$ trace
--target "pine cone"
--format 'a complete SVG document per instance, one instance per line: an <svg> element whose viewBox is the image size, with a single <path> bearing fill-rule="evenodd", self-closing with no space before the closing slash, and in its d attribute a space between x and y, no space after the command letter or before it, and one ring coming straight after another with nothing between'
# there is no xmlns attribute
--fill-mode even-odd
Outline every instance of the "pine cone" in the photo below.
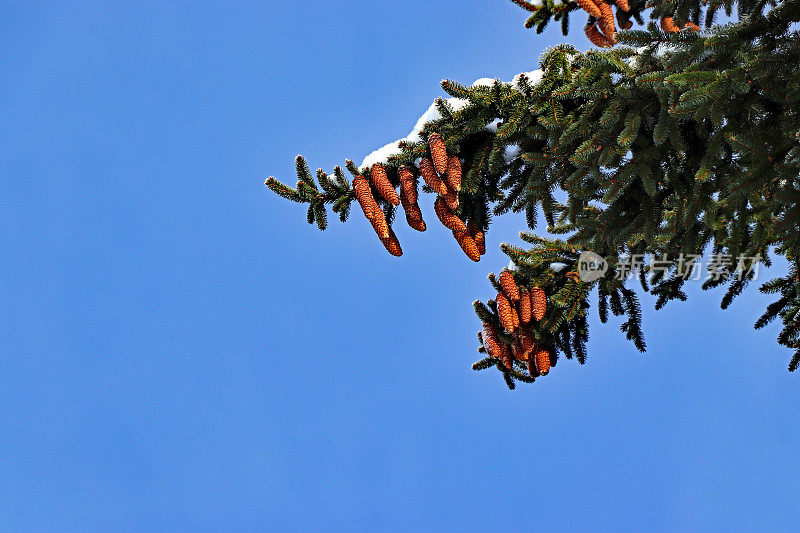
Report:
<svg viewBox="0 0 800 533"><path fill-rule="evenodd" d="M673 17L662 17L660 21L660 25L662 30L666 33L672 33L680 31L680 29L674 22Z"/></svg>
<svg viewBox="0 0 800 533"><path fill-rule="evenodd" d="M453 235L466 255L475 262L480 262L480 253L478 247L473 238L467 231L459 233L453 230Z"/></svg>
<svg viewBox="0 0 800 533"><path fill-rule="evenodd" d="M409 226L418 231L426 231L426 226L422 217L422 213L417 203L418 194L416 181L410 171L405 167L401 167L399 171L400 183L401 187L400 194L401 203L405 212L407 222Z"/></svg>
<svg viewBox="0 0 800 533"><path fill-rule="evenodd" d="M546 313L547 305L547 298L544 290L538 287L531 288L532 313L533 317L536 321L541 321Z"/></svg>
<svg viewBox="0 0 800 533"><path fill-rule="evenodd" d="M384 214L373 197L370 187L365 177L358 176L353 179L353 187L359 204L365 216L370 222L381 240L390 238L389 229Z"/></svg>
<svg viewBox="0 0 800 533"><path fill-rule="evenodd" d="M388 231L389 235L387 238L382 238L380 239L383 244L388 252L394 256L398 257L402 256L402 249L400 245L399 241L396 236L391 227L388 227Z"/></svg>
<svg viewBox="0 0 800 533"><path fill-rule="evenodd" d="M511 308L515 331L520 325L520 319L518 313L516 309L512 304Z"/></svg>
<svg viewBox="0 0 800 533"><path fill-rule="evenodd" d="M602 0L598 0L597 5L602 15L602 16L598 21L598 26L607 39L610 41L612 45L616 43L615 37L616 29L612 10L609 4Z"/></svg>
<svg viewBox="0 0 800 533"><path fill-rule="evenodd" d="M584 27L584 31L587 37L595 46L603 48L613 46L613 43L604 35L599 31L596 25L592 24L593 25L587 25Z"/></svg>
<svg viewBox="0 0 800 533"><path fill-rule="evenodd" d="M684 29L689 29L692 31L696 32L700 31L700 27L698 25L691 22L688 22L684 27Z"/></svg>
<svg viewBox="0 0 800 533"><path fill-rule="evenodd" d="M598 7L593 0L576 0L579 6L590 15L598 19L602 17L602 13L600 11Z"/></svg>
<svg viewBox="0 0 800 533"><path fill-rule="evenodd" d="M511 272L504 269L499 276L499 282L506 296L512 301L519 301L520 295L518 287Z"/></svg>
<svg viewBox="0 0 800 533"><path fill-rule="evenodd" d="M447 206L444 199L438 196L434 203L434 208L437 216L445 227L459 234L466 233L466 227L463 221L450 210Z"/></svg>
<svg viewBox="0 0 800 533"><path fill-rule="evenodd" d="M510 371L513 367L513 361L508 344L504 342L499 342L500 350L500 354L499 358L505 367Z"/></svg>
<svg viewBox="0 0 800 533"><path fill-rule="evenodd" d="M512 356L519 361L523 361L527 360L527 356L522 348L519 336L515 333L514 340L511 346L512 348Z"/></svg>
<svg viewBox="0 0 800 533"><path fill-rule="evenodd" d="M446 148L441 136L437 133L431 133L428 137L428 143L436 172L441 176L445 176L448 169L448 157Z"/></svg>
<svg viewBox="0 0 800 533"><path fill-rule="evenodd" d="M535 366L535 359L532 357L530 357L526 360L528 371L531 377L537 377L540 375L537 370Z"/></svg>
<svg viewBox="0 0 800 533"><path fill-rule="evenodd" d="M519 336L521 344L523 350L523 354L526 359L533 354L536 348L534 337L529 333L528 328L522 327L519 330Z"/></svg>
<svg viewBox="0 0 800 533"><path fill-rule="evenodd" d="M434 165L430 158L423 158L419 165L419 169L425 183L436 193L441 196L445 196L447 193L447 189L444 183L437 175L434 169Z"/></svg>
<svg viewBox="0 0 800 533"><path fill-rule="evenodd" d="M627 30L631 28L633 24L628 17L620 8L616 12L616 18L617 22L621 28Z"/></svg>
<svg viewBox="0 0 800 533"><path fill-rule="evenodd" d="M418 231L422 232L426 231L426 224L423 219L421 210L418 205L414 205L409 207L406 211L406 219L409 226L414 229Z"/></svg>
<svg viewBox="0 0 800 533"><path fill-rule="evenodd" d="M535 350L534 355L537 371L542 375L546 375L549 373L550 365L550 357L549 352L547 349L539 347Z"/></svg>
<svg viewBox="0 0 800 533"><path fill-rule="evenodd" d="M616 3L619 8L620 9L625 12L629 12L630 8L628 0L616 0Z"/></svg>
<svg viewBox="0 0 800 533"><path fill-rule="evenodd" d="M403 198L404 193L406 197L406 200L410 205L417 204L418 200L417 182L409 168L403 166L398 169L398 175L400 180L401 190L401 202Z"/></svg>
<svg viewBox="0 0 800 533"><path fill-rule="evenodd" d="M462 168L460 160L456 155L450 155L448 159L448 166L446 180L450 188L456 192L460 192L461 188L462 174Z"/></svg>
<svg viewBox="0 0 800 533"><path fill-rule="evenodd" d="M519 310L519 314L520 320L522 324L526 324L530 322L532 314L532 309L531 305L530 294L528 290L524 287L520 289Z"/></svg>
<svg viewBox="0 0 800 533"><path fill-rule="evenodd" d="M513 309L509 301L503 293L498 293L496 299L499 318L504 329L510 333L516 329L513 317Z"/></svg>
<svg viewBox="0 0 800 533"><path fill-rule="evenodd" d="M483 323L482 337L484 346L488 355L495 358L499 358L499 353L500 351L499 346L500 342L498 336L497 331L494 325L489 323Z"/></svg>
<svg viewBox="0 0 800 533"><path fill-rule="evenodd" d="M468 225L468 231L475 241L479 251L480 255L484 255L486 253L485 242L485 236L483 232L478 224L474 222L470 222Z"/></svg>
<svg viewBox="0 0 800 533"><path fill-rule="evenodd" d="M448 188L447 194L443 197L449 209L454 212L458 209L459 201L458 194L452 190Z"/></svg>
<svg viewBox="0 0 800 533"><path fill-rule="evenodd" d="M388 202L396 206L400 204L400 200L395 190L389 180L385 168L380 163L373 165L370 174L371 180L373 185L380 195Z"/></svg>

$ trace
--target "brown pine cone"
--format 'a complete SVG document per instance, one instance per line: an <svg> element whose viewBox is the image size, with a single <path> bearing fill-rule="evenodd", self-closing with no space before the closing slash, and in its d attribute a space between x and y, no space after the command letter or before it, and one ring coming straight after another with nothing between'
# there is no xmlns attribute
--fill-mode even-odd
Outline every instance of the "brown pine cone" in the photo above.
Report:
<svg viewBox="0 0 800 533"><path fill-rule="evenodd" d="M422 232L426 230L426 225L422 217L422 213L417 203L417 188L416 181L410 171L405 167L401 167L399 171L400 181L401 185L400 196L401 203L404 210L408 225L414 229Z"/></svg>
<svg viewBox="0 0 800 533"><path fill-rule="evenodd" d="M673 17L662 17L660 21L660 25L662 30L666 33L672 33L680 31L680 29L674 22Z"/></svg>
<svg viewBox="0 0 800 533"><path fill-rule="evenodd" d="M406 209L406 219L409 226L414 229L418 231L422 232L426 231L426 224L423 219L421 210L418 205L415 204Z"/></svg>
<svg viewBox="0 0 800 533"><path fill-rule="evenodd" d="M584 27L584 31L587 37L595 46L603 48L613 46L613 43L604 35L599 31L596 25L592 24L593 25L587 25Z"/></svg>
<svg viewBox="0 0 800 533"><path fill-rule="evenodd" d="M684 29L689 29L696 32L700 31L700 27L698 25L691 22L688 22L684 27Z"/></svg>
<svg viewBox="0 0 800 533"><path fill-rule="evenodd" d="M602 16L598 21L598 26L607 39L611 42L612 45L616 43L615 37L616 29L612 10L609 4L602 0L598 0L597 5L602 15Z"/></svg>
<svg viewBox="0 0 800 533"><path fill-rule="evenodd" d="M500 356L499 358L505 367L510 371L513 367L513 361L508 344L504 342L499 342L500 350Z"/></svg>
<svg viewBox="0 0 800 533"><path fill-rule="evenodd" d="M466 227L463 221L448 208L445 201L442 197L438 197L434 203L434 208L437 216L445 227L459 234L466 233Z"/></svg>
<svg viewBox="0 0 800 533"><path fill-rule="evenodd" d="M448 168L448 156L446 148L441 136L437 133L433 133L428 136L428 143L436 172L442 177L446 175Z"/></svg>
<svg viewBox="0 0 800 533"><path fill-rule="evenodd" d="M544 290L538 287L531 288L532 313L533 317L536 321L541 321L546 313L547 305L547 298Z"/></svg>
<svg viewBox="0 0 800 533"><path fill-rule="evenodd" d="M530 357L526 360L528 371L531 377L537 377L540 375L539 374L535 366L535 358L531 357Z"/></svg>
<svg viewBox="0 0 800 533"><path fill-rule="evenodd" d="M593 0L576 0L579 6L590 15L598 19L602 17L602 13L600 11L598 7Z"/></svg>
<svg viewBox="0 0 800 533"><path fill-rule="evenodd" d="M484 346L488 355L494 358L499 358L500 348L499 349L500 342L496 328L493 324L487 323L483 323L482 337Z"/></svg>
<svg viewBox="0 0 800 533"><path fill-rule="evenodd" d="M400 200L403 201L403 195L405 195L405 200L410 205L417 204L418 198L417 184L411 171L407 167L403 166L398 171L401 188Z"/></svg>
<svg viewBox="0 0 800 533"><path fill-rule="evenodd" d="M513 309L510 302L503 293L498 293L496 299L499 318L502 325L507 332L511 333L516 329L513 317Z"/></svg>
<svg viewBox="0 0 800 533"><path fill-rule="evenodd" d="M462 174L462 168L460 160L456 155L450 155L448 159L448 166L446 180L450 188L456 192L460 192L461 188Z"/></svg>
<svg viewBox="0 0 800 533"><path fill-rule="evenodd" d="M514 325L515 329L519 328L520 324L520 319L518 313L516 309L512 304L511 308Z"/></svg>
<svg viewBox="0 0 800 533"><path fill-rule="evenodd" d="M448 188L447 194L443 197L449 209L454 212L458 209L459 203L459 198L457 193L452 190Z"/></svg>
<svg viewBox="0 0 800 533"><path fill-rule="evenodd" d="M629 12L630 8L628 0L616 0L617 5L621 10L625 12Z"/></svg>
<svg viewBox="0 0 800 533"><path fill-rule="evenodd" d="M372 220L375 216L376 211L381 211L372 194L370 187L366 178L362 176L357 176L353 178L352 185L357 200L368 220Z"/></svg>
<svg viewBox="0 0 800 533"><path fill-rule="evenodd" d="M484 233L478 224L474 222L470 222L468 226L468 231L475 241L479 251L480 255L484 255L486 253L485 242L485 237Z"/></svg>
<svg viewBox="0 0 800 533"><path fill-rule="evenodd" d="M370 177L373 185L380 195L388 202L396 206L400 204L400 200L397 193L389 181L385 168L379 163L372 166Z"/></svg>
<svg viewBox="0 0 800 533"><path fill-rule="evenodd" d="M550 359L549 352L547 349L539 347L535 350L534 355L537 371L542 375L546 375L549 373L550 365Z"/></svg>
<svg viewBox="0 0 800 533"><path fill-rule="evenodd" d="M531 305L530 294L528 290L524 287L520 289L519 310L519 314L520 320L522 324L526 324L530 322L532 314L532 309Z"/></svg>
<svg viewBox="0 0 800 533"><path fill-rule="evenodd" d="M481 256L478 247L473 238L467 231L459 233L453 230L453 235L466 255L475 262L479 262Z"/></svg>
<svg viewBox="0 0 800 533"><path fill-rule="evenodd" d="M447 193L447 189L445 184L437 175L434 169L434 163L427 157L422 159L419 165L419 169L425 183L436 193L441 196L445 196Z"/></svg>
<svg viewBox="0 0 800 533"><path fill-rule="evenodd" d="M515 359L522 361L526 360L527 356L524 354L519 338L515 333L514 341L511 345L512 355Z"/></svg>
<svg viewBox="0 0 800 533"><path fill-rule="evenodd" d="M536 348L534 337L530 334L527 328L523 327L519 329L519 336L521 344L523 351L523 355L527 358L532 354L533 354Z"/></svg>
<svg viewBox="0 0 800 533"><path fill-rule="evenodd" d="M388 227L388 231L389 235L387 238L382 238L380 239L383 244L389 253L394 256L398 257L402 256L402 249L400 245L399 241L396 236L391 227Z"/></svg>
<svg viewBox="0 0 800 533"><path fill-rule="evenodd" d="M623 10L619 9L616 12L616 18L617 22L621 28L627 30L631 28L633 24L627 17L626 15L622 15Z"/></svg>
<svg viewBox="0 0 800 533"><path fill-rule="evenodd" d="M507 297L513 302L519 301L520 297L519 289L511 272L504 269L500 274L498 281Z"/></svg>

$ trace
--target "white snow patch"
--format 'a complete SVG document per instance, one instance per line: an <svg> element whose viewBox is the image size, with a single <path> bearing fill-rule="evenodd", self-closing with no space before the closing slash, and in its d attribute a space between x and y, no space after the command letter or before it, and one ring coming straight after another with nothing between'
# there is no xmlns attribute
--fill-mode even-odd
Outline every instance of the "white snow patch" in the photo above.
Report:
<svg viewBox="0 0 800 533"><path fill-rule="evenodd" d="M488 131L497 132L499 124L502 121L498 118L485 126L487 127L485 127Z"/></svg>
<svg viewBox="0 0 800 533"><path fill-rule="evenodd" d="M511 144L506 147L504 153L504 158L506 162L510 162L518 156L521 151L520 145L516 144Z"/></svg>
<svg viewBox="0 0 800 533"><path fill-rule="evenodd" d="M359 167L363 169L378 163L385 163L389 157L400 152L399 143L403 141L410 143L420 142L422 140L420 135L425 123L442 118L434 102L418 120L410 133L404 138L387 144L366 156ZM469 104L468 100L459 98L448 98L444 100L456 111L461 110ZM540 82L544 73L539 69L524 74L528 79L529 84L534 85ZM472 87L483 86L492 86L498 80L489 78L480 78L472 83ZM486 126L492 131L496 131L499 118ZM521 74L517 74L511 82L517 88Z"/></svg>
<svg viewBox="0 0 800 533"><path fill-rule="evenodd" d="M485 78L480 78L476 80L472 83L472 87L484 86L491 87L493 86L496 81L499 81L496 79L489 78L483 77Z"/></svg>
<svg viewBox="0 0 800 533"><path fill-rule="evenodd" d="M517 271L518 268L516 264L513 260L511 260L506 268L511 271Z"/></svg>

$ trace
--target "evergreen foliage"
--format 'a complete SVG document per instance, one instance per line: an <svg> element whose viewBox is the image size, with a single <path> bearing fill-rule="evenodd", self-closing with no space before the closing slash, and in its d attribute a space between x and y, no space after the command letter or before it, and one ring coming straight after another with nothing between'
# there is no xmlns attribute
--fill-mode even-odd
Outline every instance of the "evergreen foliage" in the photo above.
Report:
<svg viewBox="0 0 800 533"><path fill-rule="evenodd" d="M486 230L493 216L524 211L530 231L536 229L537 213L543 213L550 233L563 239L547 238L528 232L520 234L530 249L504 244L502 249L518 267L514 277L520 285L541 287L548 293L546 318L530 326L539 344L549 347L553 365L560 355L585 362L590 294L596 291L601 322L610 314L626 317L621 329L641 352L646 348L641 329L641 310L631 280L611 269L600 279L584 283L575 274L580 250L592 250L614 266L627 256L667 257L668 268L646 279L644 270L638 274L642 289L657 296L656 309L675 299L686 300L682 287L687 277L677 257L710 251L732 257L736 266L703 284L704 290L727 284L721 307L726 308L754 276L754 260L768 267L774 254L789 261L789 273L764 284L760 290L778 296L755 325L759 329L778 317L784 325L777 342L794 351L788 370L800 367L800 77L797 73L800 59L800 0L762 1L631 0L628 11L617 10L618 21L635 20L642 28L616 32L616 48L581 53L569 44L556 45L541 55L541 80L534 82L522 76L516 82L467 87L451 80L441 83L445 93L468 103L457 110L441 99L436 103L442 117L425 124L421 142L406 142L383 163L393 187L399 185L398 170L403 166L418 175L415 163L428 154L427 135L440 133L448 152L461 158L463 173L457 216ZM307 220L325 230L327 203L345 221L355 194L338 166L331 177L320 169L314 178L302 157L297 157L297 184L294 189L270 177L265 184L282 198L308 205ZM584 13L575 2L511 0L531 14L524 25L543 31L550 21L560 21L566 35L569 17ZM472 366L477 370L498 367L510 389L516 381L531 382L537 376L506 366L490 356ZM496 325L504 342L514 342L501 328L494 301L475 305L479 319ZM669 17L681 28L687 23L699 24L704 30L665 32L652 21ZM391 224L395 208L372 191ZM346 167L353 177L370 174L348 160ZM721 13L736 20L722 25L714 23Z"/></svg>

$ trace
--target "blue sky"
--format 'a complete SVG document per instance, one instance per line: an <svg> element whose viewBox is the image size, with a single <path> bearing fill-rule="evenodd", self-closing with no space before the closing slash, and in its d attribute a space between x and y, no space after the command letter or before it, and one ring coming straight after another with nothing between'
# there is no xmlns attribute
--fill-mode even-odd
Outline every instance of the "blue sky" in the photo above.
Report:
<svg viewBox="0 0 800 533"><path fill-rule="evenodd" d="M270 174L293 182L293 158L300 151L315 169L355 159L406 133L448 77L466 83L483 76L505 78L536 68L541 50L563 40L555 26L540 36L523 28L524 13L508 1L452 2L4 2L0 8L0 172L0 530L486 530L491 528L630 531L787 530L799 522L800 378L785 371L789 355L775 343L775 328L756 333L751 327L768 299L751 291L722 313L718 293L691 295L690 303L646 312L647 355L639 355L618 330L619 320L603 327L593 318L588 365L563 360L546 379L510 393L495 372L473 373L478 323L469 304L492 295L486 275L508 263L496 245L516 239L520 218L499 218L488 235L489 251L479 265L467 261L447 231L432 222L424 235L397 225L405 256L389 257L361 216L321 233L306 224L304 210L267 192L262 183ZM578 20L568 41L586 48Z"/></svg>

